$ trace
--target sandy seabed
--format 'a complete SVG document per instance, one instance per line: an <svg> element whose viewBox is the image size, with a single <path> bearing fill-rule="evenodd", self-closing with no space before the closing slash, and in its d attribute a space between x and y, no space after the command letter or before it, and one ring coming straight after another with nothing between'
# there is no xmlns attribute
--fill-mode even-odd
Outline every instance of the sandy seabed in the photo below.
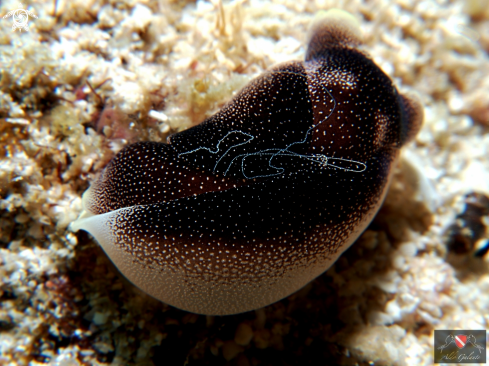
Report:
<svg viewBox="0 0 489 366"><path fill-rule="evenodd" d="M0 365L6 365L293 365L432 365L434 329L489 329L489 255L474 255L489 239L489 211L483 197L489 193L489 0L454 1L361 0L341 1L247 1L223 2L62 0L36 1L22 5L38 17L29 19L29 31L12 31L12 17L0 20ZM403 92L418 92L424 105L425 122L415 141L406 146L384 205L371 226L331 269L296 294L256 312L224 317L207 317L187 313L158 302L133 287L119 273L96 243L85 233L73 234L67 227L81 212L81 195L97 172L126 144L141 140L164 141L168 135L196 124L212 114L251 79L276 63L303 58L308 25L318 9L341 8L357 17L364 33L365 49ZM463 226L466 195L477 192L481 240L466 240L464 248L453 244L450 227ZM1 16L20 7L16 1L1 1ZM472 235L469 227L459 233L466 238Z"/></svg>

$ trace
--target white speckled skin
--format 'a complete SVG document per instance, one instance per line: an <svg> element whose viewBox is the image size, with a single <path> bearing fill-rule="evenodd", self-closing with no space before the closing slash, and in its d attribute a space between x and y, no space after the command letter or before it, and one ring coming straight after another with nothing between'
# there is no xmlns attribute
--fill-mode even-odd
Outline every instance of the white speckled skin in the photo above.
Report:
<svg viewBox="0 0 489 366"><path fill-rule="evenodd" d="M91 233L102 246L106 253L126 277L135 285L148 294L164 302L184 310L200 314L217 315L229 315L259 308L275 302L293 293L318 276L336 260L358 237L368 224L371 218L367 216L363 223L357 226L356 231L352 233L336 253L329 253L313 258L309 258L287 267L270 269L261 279L258 283L252 283L247 279L260 276L261 271L250 262L246 265L250 271L240 271L248 274L225 282L222 277L218 276L211 280L196 276L189 276L188 272L175 266L165 266L156 270L152 267L137 261L133 255L118 244L118 239L114 232L115 223L131 212L132 208L124 208L109 213L93 216L79 220L73 224L73 230L85 230ZM224 257L217 250L213 250L214 255ZM264 263L269 263L270 258L265 258ZM241 253L241 258L247 253Z"/></svg>
<svg viewBox="0 0 489 366"><path fill-rule="evenodd" d="M137 286L155 298L187 311L211 315L228 315L260 308L290 295L324 272L358 237L375 215L384 199L401 146L416 134L423 118L418 103L399 95L387 76L356 47L361 43L354 19L344 12L332 11L319 16L313 25L305 62L294 62L278 66L252 82L218 113L194 128L172 136L168 144L142 143L130 145L118 154L84 196L85 213L71 226L73 230L85 230L92 234L122 273Z"/></svg>

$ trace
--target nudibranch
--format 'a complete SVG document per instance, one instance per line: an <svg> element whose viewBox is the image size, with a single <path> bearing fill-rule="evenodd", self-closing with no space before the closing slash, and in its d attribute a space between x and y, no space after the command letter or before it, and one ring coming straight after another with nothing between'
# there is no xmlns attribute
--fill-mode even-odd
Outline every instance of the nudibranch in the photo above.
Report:
<svg viewBox="0 0 489 366"><path fill-rule="evenodd" d="M248 311L271 304L293 293L324 272L357 238L371 221L382 203L401 147L416 135L422 121L422 109L416 100L399 94L389 77L360 49L361 37L358 25L352 15L338 10L331 10L316 17L311 28L305 62L289 62L275 67L249 83L221 110L195 127L168 137L167 143L142 142L129 145L117 154L83 196L84 213L72 225L73 230L85 230L95 238L125 277L148 294L172 306L199 314L224 315Z"/></svg>

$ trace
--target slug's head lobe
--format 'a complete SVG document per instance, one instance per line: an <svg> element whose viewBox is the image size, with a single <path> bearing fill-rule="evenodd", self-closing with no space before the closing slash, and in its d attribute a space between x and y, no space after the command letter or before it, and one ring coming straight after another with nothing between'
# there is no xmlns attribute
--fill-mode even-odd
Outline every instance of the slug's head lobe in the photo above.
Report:
<svg viewBox="0 0 489 366"><path fill-rule="evenodd" d="M332 9L325 12L320 12L315 16L309 31L309 40L305 65L309 78L309 88L314 100L321 100L314 105L315 118L319 119L328 114L328 108L322 108L323 100L334 99L334 107L327 123L322 124L318 129L319 135L335 137L328 145L326 139L313 140L316 150L325 148L328 152L334 150L335 157L348 152L343 158L355 158L365 157L382 149L399 148L414 138L421 126L423 118L422 105L418 98L399 94L391 79L375 63L368 55L359 48L362 44L362 34L359 24L352 14L337 9ZM321 90L326 91L319 97ZM331 93L331 98L325 95ZM362 126L362 131L356 131Z"/></svg>
<svg viewBox="0 0 489 366"><path fill-rule="evenodd" d="M344 11L337 9L332 9L328 11L321 11L317 13L309 29L308 46L305 60L308 61L324 57L324 54L332 48L340 47L341 48L355 48L362 44L362 33L358 21L350 14Z"/></svg>

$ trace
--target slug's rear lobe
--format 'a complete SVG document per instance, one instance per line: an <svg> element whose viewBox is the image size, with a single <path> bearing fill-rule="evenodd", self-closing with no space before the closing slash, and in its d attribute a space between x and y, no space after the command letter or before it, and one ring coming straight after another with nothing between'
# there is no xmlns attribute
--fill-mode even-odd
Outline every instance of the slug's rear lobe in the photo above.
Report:
<svg viewBox="0 0 489 366"><path fill-rule="evenodd" d="M87 230L94 236L124 275L147 293L169 304L188 311L212 315L226 315L252 310L272 303L296 291L322 273L352 244L374 217L385 196L400 147L415 135L423 117L418 104L399 94L389 78L357 47L361 42L360 30L352 17L340 11L332 11L319 16L313 24L305 62L293 62L277 66L253 81L220 111L199 125L171 137L169 144L144 142L128 146L115 157L84 197L86 213L73 224L73 228Z"/></svg>
<svg viewBox="0 0 489 366"><path fill-rule="evenodd" d="M423 107L418 97L414 95L400 95L401 100L400 103L402 111L402 123L401 128L402 144L412 141L419 131L422 125L424 116Z"/></svg>

